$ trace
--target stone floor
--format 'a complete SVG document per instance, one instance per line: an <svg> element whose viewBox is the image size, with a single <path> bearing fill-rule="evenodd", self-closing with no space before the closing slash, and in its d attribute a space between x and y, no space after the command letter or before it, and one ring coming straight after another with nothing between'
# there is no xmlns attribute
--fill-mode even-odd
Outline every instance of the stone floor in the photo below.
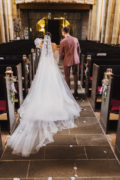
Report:
<svg viewBox="0 0 120 180"><path fill-rule="evenodd" d="M98 119L96 118L95 114L92 109L88 100L81 99L77 101L81 105L82 110L80 118L76 119L77 128L65 130L60 132L54 136L55 143L50 144L43 148L36 154L31 155L29 158L25 158L12 154L10 149L6 149L3 154L0 163L0 180L11 180L16 177L21 179L20 180L52 180L120 180L120 166L117 160L112 147L111 142L108 137L103 132ZM79 93L83 93L83 90L81 89L79 83ZM3 140L7 136L4 133ZM63 69L61 66L60 68L63 74Z"/></svg>
<svg viewBox="0 0 120 180"><path fill-rule="evenodd" d="M77 128L65 130L60 132L54 136L55 142L43 148L36 154L32 155L28 158L23 158L19 156L13 155L12 154L10 149L6 149L4 153L0 162L0 180L5 180L9 179L11 180L16 177L20 178L22 180L24 179L31 180L37 179L42 180L52 179L55 180L83 179L82 180L86 179L91 180L95 179L100 180L120 180L120 166L117 160L111 147L107 137L103 132L99 123L94 114L88 101L87 100L83 101L79 101L79 103L83 110L82 110L80 118L76 119Z"/></svg>

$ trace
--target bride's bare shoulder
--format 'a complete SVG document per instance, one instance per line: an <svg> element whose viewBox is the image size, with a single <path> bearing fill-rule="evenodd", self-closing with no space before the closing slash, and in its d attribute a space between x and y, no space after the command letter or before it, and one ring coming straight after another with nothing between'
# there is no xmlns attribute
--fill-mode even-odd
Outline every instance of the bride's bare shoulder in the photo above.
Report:
<svg viewBox="0 0 120 180"><path fill-rule="evenodd" d="M54 51L57 50L57 46L56 43L51 43L52 47L52 48Z"/></svg>

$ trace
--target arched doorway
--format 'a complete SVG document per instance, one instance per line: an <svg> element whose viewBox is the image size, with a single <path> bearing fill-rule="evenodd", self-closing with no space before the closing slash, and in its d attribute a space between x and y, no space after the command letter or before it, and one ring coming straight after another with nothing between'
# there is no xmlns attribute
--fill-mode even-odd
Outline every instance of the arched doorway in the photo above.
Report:
<svg viewBox="0 0 120 180"><path fill-rule="evenodd" d="M58 44L60 43L61 35L61 29L65 26L70 26L70 24L68 20L67 20L63 17L56 17L52 18L46 17L44 17L38 21L36 25L37 36L41 37L43 38L46 32L50 32L52 35L52 42L56 42L54 43Z"/></svg>

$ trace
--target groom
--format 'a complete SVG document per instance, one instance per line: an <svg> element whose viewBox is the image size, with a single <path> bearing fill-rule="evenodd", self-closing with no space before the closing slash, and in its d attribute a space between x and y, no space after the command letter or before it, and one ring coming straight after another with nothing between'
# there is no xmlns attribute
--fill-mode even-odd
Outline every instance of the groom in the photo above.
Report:
<svg viewBox="0 0 120 180"><path fill-rule="evenodd" d="M77 97L78 97L78 65L80 62L79 55L80 57L80 52L81 52L79 43L77 38L73 37L69 34L70 32L70 31L69 27L63 27L62 32L62 34L64 38L60 43L60 58L63 59L64 59L63 64L64 64L64 68L65 78L68 85L70 88L70 71L72 68L72 73L74 77L74 96Z"/></svg>

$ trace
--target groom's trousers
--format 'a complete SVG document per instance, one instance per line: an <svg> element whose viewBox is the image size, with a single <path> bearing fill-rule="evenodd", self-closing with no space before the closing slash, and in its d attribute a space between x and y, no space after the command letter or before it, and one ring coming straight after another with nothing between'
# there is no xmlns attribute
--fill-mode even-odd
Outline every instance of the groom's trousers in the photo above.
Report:
<svg viewBox="0 0 120 180"><path fill-rule="evenodd" d="M77 93L78 87L78 64L71 66L64 66L64 70L65 76L66 81L69 87L71 88L70 83L70 71L72 68L72 72L74 79L74 92Z"/></svg>

